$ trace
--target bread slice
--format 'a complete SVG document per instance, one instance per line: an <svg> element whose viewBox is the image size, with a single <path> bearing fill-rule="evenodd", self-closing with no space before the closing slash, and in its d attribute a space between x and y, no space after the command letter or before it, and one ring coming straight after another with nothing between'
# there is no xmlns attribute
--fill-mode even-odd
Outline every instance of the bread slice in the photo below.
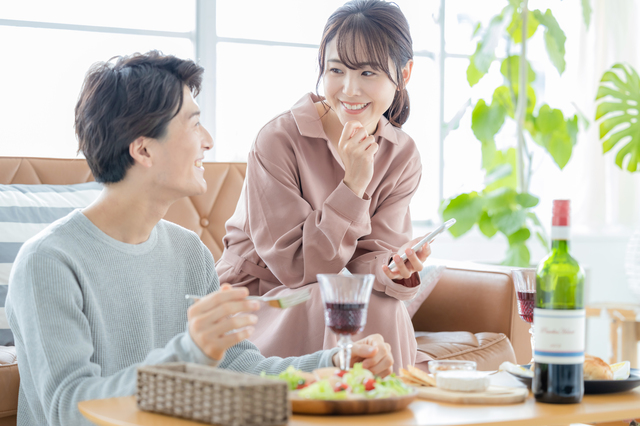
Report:
<svg viewBox="0 0 640 426"><path fill-rule="evenodd" d="M589 355L585 355L585 359L583 369L584 380L613 380L613 372L610 366L604 361L601 358Z"/></svg>

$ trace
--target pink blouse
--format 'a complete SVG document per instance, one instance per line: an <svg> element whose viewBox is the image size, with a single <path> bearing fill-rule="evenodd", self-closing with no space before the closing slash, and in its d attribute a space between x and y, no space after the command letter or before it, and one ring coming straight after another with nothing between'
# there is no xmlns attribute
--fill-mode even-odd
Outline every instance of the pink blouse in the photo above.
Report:
<svg viewBox="0 0 640 426"><path fill-rule="evenodd" d="M363 200L354 194L343 182L344 168L340 158L324 131L314 103L322 99L310 92L302 97L291 109L274 118L261 129L249 154L246 179L235 213L227 222L223 256L217 265L221 283L240 283L247 286L252 294L262 294L281 285L294 289L317 281L316 273L339 273L345 265L352 274L375 274L374 290L400 300L410 299L416 294L420 281L417 273L401 284L388 279L382 269L401 246L412 239L412 230L409 203L417 189L421 176L421 162L415 142L405 133L391 124L382 116L375 134L379 149L375 156L374 173ZM220 262L226 262L227 266L221 267Z"/></svg>

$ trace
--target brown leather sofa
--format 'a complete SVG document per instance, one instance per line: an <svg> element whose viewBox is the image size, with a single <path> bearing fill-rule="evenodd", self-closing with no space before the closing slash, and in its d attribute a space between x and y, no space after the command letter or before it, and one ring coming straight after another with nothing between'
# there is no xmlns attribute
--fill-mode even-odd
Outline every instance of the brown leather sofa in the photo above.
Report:
<svg viewBox="0 0 640 426"><path fill-rule="evenodd" d="M495 370L504 361L527 363L531 357L528 326L518 317L513 285L508 268L464 262L446 262L447 267L435 288L413 317L419 348L435 359L469 359L477 361L479 370ZM206 163L204 176L208 183L208 190L206 194L181 200L171 207L165 218L196 232L209 248L216 259L221 255L224 224L234 211L242 186L246 167L245 163ZM75 184L94 180L86 163L82 160L0 157L0 184ZM0 426L15 425L19 382L18 366L14 347L0 347Z"/></svg>

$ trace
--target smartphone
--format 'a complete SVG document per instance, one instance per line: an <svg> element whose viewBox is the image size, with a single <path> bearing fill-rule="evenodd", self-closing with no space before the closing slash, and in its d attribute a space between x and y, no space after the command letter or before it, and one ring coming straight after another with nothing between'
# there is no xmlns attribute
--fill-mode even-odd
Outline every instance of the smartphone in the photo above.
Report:
<svg viewBox="0 0 640 426"><path fill-rule="evenodd" d="M449 228L456 223L456 219L450 219L441 225L425 237L412 248L414 252L420 249L424 244L428 242L432 242L435 238L435 237ZM389 269L394 269L396 266L395 262L392 261L389 265ZM402 260L405 261L407 260L407 256L404 252L401 256Z"/></svg>

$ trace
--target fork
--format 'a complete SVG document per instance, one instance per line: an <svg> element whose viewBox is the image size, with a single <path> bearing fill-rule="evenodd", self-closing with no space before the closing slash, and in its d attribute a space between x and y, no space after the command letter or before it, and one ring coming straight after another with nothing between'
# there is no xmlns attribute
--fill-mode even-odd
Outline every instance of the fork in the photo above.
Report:
<svg viewBox="0 0 640 426"><path fill-rule="evenodd" d="M285 309L305 302L310 299L311 295L308 289L304 288L291 294L280 297L247 296L246 300L254 300L266 303L270 306L277 308ZM184 297L190 300L197 301L204 296L197 296L188 294Z"/></svg>

